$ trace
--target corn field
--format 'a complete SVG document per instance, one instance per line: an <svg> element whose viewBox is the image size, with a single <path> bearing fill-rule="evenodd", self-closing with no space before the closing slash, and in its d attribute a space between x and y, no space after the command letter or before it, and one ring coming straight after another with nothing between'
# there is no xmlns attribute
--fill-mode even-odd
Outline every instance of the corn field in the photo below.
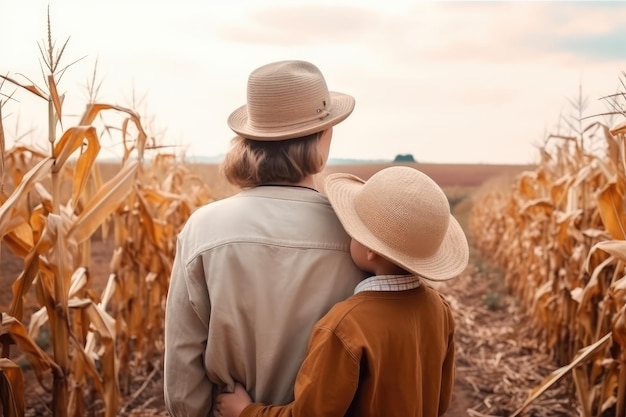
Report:
<svg viewBox="0 0 626 417"><path fill-rule="evenodd" d="M41 141L48 144L48 151L18 143L6 150L2 110L13 94L3 93L0 110L0 238L5 246L24 260L23 270L10 289L12 296L8 310L0 313L0 343L3 347L0 362L0 414L10 417L24 416L26 388L18 358L24 358L52 399L49 411L53 416L118 415L121 397L127 393L132 369L153 367L162 354L164 306L177 233L192 210L210 200L208 189L198 177L190 174L173 154L163 153L146 132L139 115L133 110L115 105L89 102L77 124L63 129L63 96L58 93L57 84L66 68L58 65L66 45L56 49L49 36L47 48L40 47L47 72L44 87L0 75L0 87L19 89L48 102L48 136ZM96 233L113 240L115 247L110 264L110 274L103 290L95 290L89 268L91 239ZM123 154L116 175L104 183L97 160L105 132L123 145ZM43 349L36 341L43 330L50 336L50 349ZM105 122L112 113L117 125ZM148 163L145 158L147 152L155 153ZM32 315L26 304L35 306Z"/></svg>
<svg viewBox="0 0 626 417"><path fill-rule="evenodd" d="M572 375L581 415L586 417L607 415L625 417L626 410L626 124L622 122L611 128L596 121L578 130L574 135L551 135L540 150L541 160L535 171L527 171L517 176L510 188L487 190L476 197L470 219L470 233L481 253L502 270L508 287L534 322L535 335L561 368L557 369L529 394L529 398L514 415L522 415L525 406L567 374ZM619 104L624 95L618 94L610 97L621 119L624 115Z"/></svg>
<svg viewBox="0 0 626 417"><path fill-rule="evenodd" d="M43 86L0 74L0 241L23 261L23 269L11 286L11 303L0 315L0 414L6 417L24 417L27 391L23 369L25 360L51 398L49 414L57 417L94 415L112 417L120 413L122 399L129 395L133 371L158 369L163 350L163 315L177 233L193 210L213 199L205 181L192 173L172 154L163 152L135 109L90 100L77 123L65 128L64 97L57 88L66 67L59 64L67 43L57 49L49 36L46 45L40 47L45 70ZM551 135L540 152L541 160L536 169L517 176L511 187L488 189L474 196L468 231L482 255L503 271L506 283L535 323L536 336L559 367L531 392L514 416L522 415L526 406L565 375L572 375L582 417L610 415L626 417L626 122L610 127L597 122L579 129L575 135ZM19 143L6 149L3 108L12 98L12 87L47 102L47 136L36 142L46 144L45 149ZM90 271L91 241L97 235L113 241L114 248L104 289L97 289ZM121 144L123 151L116 174L104 182L98 162L105 136ZM43 333L50 335L50 347L42 347L38 341Z"/></svg>

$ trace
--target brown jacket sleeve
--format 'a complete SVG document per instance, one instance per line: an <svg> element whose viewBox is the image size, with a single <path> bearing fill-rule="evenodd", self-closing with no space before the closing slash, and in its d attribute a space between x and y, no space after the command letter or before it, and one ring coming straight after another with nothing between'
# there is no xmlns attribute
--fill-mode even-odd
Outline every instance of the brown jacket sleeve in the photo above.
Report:
<svg viewBox="0 0 626 417"><path fill-rule="evenodd" d="M447 350L442 369L442 382L438 414L440 416L444 414L450 406L455 379L455 325L450 306L446 300L442 297L446 311L450 330Z"/></svg>
<svg viewBox="0 0 626 417"><path fill-rule="evenodd" d="M251 404L243 410L239 417L293 417L310 416L341 417L345 415L354 397L359 379L359 363L360 359L349 352L342 341L330 328L316 327L312 333L306 357L298 374L295 385L295 397L292 403L282 406L268 406L257 403Z"/></svg>

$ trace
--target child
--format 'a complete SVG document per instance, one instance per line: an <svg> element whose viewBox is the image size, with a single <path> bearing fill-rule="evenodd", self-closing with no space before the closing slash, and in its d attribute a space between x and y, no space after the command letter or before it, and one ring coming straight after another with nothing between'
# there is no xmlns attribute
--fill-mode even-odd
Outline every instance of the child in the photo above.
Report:
<svg viewBox="0 0 626 417"><path fill-rule="evenodd" d="M460 225L450 213L449 203L441 188L428 176L411 167L397 166L381 170L365 182L350 174L330 174L325 183L326 195L351 239L350 253L356 265L374 275L360 282L351 297L335 305L316 325L310 338L307 353L296 379L293 402L284 406L252 403L243 386L237 384L234 392L217 395L214 413L217 417L258 416L345 416L426 417L442 415L449 407L454 380L454 324L450 306L441 295L425 283L422 279L438 281L454 278L464 270L468 262L468 243Z"/></svg>

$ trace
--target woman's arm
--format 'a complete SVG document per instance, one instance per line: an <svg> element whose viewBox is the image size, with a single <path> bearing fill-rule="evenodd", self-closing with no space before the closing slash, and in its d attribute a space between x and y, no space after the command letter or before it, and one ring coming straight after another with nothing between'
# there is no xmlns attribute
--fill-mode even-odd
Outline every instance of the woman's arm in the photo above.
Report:
<svg viewBox="0 0 626 417"><path fill-rule="evenodd" d="M178 244L172 271L166 307L165 320L164 384L164 397L167 408L170 414L175 417L180 416L193 417L207 416L212 405L212 395L213 385L209 380L205 371L203 359L208 332L210 306L208 292L203 278L191 281L183 261L182 246ZM195 307L190 301L190 294L197 295L198 291L206 301L205 305ZM193 288L188 287L193 284Z"/></svg>

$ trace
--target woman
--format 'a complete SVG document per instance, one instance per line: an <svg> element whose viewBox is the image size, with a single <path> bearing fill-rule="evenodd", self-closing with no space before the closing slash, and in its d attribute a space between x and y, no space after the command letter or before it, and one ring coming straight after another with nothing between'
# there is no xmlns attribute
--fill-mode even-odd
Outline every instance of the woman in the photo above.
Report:
<svg viewBox="0 0 626 417"><path fill-rule="evenodd" d="M166 307L165 340L165 402L172 416L209 416L214 396L222 390L233 391L235 381L243 383L254 401L283 404L293 400L294 381L305 353L309 335L315 322L325 314L333 304L351 295L363 274L351 260L349 250L350 241L326 198L315 189L314 175L322 171L327 161L334 126L347 118L354 108L354 99L349 95L328 91L324 77L315 65L301 61L280 61L263 66L250 73L247 88L247 104L234 111L228 119L229 126L237 134L222 166L225 178L244 189L234 196L208 204L192 213L179 236Z"/></svg>

